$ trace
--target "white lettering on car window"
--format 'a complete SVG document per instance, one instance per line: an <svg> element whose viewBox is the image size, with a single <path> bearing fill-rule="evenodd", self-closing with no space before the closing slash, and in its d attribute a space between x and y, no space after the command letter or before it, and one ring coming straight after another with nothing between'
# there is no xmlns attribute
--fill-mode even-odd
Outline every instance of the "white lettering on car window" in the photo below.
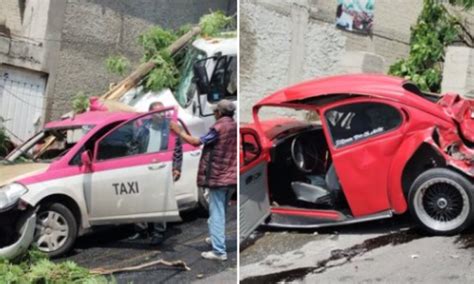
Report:
<svg viewBox="0 0 474 284"><path fill-rule="evenodd" d="M340 139L336 140L336 147L343 146L361 139L369 137L375 135L384 131L384 129L383 127L379 127L369 131L369 130L364 132L360 134L356 134L351 137L343 139Z"/></svg>

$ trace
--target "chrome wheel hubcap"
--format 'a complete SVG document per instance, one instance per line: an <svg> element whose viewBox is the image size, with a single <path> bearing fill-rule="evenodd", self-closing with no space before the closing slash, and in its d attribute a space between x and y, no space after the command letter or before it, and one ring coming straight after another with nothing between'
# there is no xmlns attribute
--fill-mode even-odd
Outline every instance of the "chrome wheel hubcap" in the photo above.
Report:
<svg viewBox="0 0 474 284"><path fill-rule="evenodd" d="M439 198L437 202L437 206L441 209L445 209L447 207L448 203L446 199L444 198Z"/></svg>
<svg viewBox="0 0 474 284"><path fill-rule="evenodd" d="M47 211L41 212L38 216L36 226L35 243L39 250L45 252L50 252L54 251L58 249L64 245L67 239L69 232L69 227L64 216L57 212L53 211Z"/></svg>
<svg viewBox="0 0 474 284"><path fill-rule="evenodd" d="M414 208L420 220L428 227L434 230L441 231L449 231L457 228L463 224L469 216L470 208L469 198L466 192L461 185L450 179L444 178L436 178L428 181L421 185L420 189L416 192L414 200Z"/></svg>

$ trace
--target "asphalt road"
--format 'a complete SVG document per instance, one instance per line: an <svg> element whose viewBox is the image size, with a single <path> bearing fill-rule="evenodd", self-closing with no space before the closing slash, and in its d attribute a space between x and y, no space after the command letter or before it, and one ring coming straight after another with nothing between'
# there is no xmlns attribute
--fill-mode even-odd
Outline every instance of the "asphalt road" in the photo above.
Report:
<svg viewBox="0 0 474 284"><path fill-rule="evenodd" d="M102 268L106 269L127 267L141 264L160 259L167 261L182 260L190 267L190 271L163 265L157 265L135 272L127 272L115 273L113 276L118 283L161 283L165 282L178 283L187 283L197 281L216 282L229 281L235 284L236 280L237 247L236 206L232 205L229 209L226 228L228 255L228 260L224 262L205 260L201 258L200 253L210 249L204 240L208 233L207 228L207 219L200 216L195 212L190 212L183 215L184 222L169 224L164 241L161 245L153 246L146 240L128 240L129 236L133 234L133 226L119 226L111 228L104 228L97 232L78 239L73 253L56 261L71 260L90 269Z"/></svg>
<svg viewBox="0 0 474 284"><path fill-rule="evenodd" d="M461 235L446 237L436 237L428 236L414 227L408 215L397 218L343 227L315 230L261 230L257 232L254 242L241 251L241 260L240 277L242 283L265 283L288 282L317 283L444 283L448 282L463 283L474 283L474 227Z"/></svg>

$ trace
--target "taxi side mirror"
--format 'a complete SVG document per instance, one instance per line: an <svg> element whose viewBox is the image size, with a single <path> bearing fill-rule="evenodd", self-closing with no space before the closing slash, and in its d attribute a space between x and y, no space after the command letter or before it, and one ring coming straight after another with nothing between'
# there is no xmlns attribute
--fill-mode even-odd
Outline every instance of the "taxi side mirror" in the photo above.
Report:
<svg viewBox="0 0 474 284"><path fill-rule="evenodd" d="M92 162L91 158L90 151L86 150L87 151L82 152L81 157L82 164L81 168L82 168L84 172L89 173L87 172L92 172Z"/></svg>

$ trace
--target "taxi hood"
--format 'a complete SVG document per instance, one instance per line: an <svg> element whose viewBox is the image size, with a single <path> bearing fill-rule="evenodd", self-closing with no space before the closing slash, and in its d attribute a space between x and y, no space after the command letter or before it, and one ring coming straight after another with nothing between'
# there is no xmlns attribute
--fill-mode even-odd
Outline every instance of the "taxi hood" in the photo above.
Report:
<svg viewBox="0 0 474 284"><path fill-rule="evenodd" d="M39 173L44 172L50 165L46 163L23 163L25 164L20 164L6 165L0 164L0 186L3 186L18 179L23 178Z"/></svg>

